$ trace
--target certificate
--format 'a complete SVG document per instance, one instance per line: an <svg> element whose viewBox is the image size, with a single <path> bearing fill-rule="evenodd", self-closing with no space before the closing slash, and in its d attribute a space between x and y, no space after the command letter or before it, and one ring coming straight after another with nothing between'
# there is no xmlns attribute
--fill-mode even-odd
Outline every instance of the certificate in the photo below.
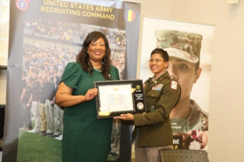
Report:
<svg viewBox="0 0 244 162"><path fill-rule="evenodd" d="M107 118L120 115L120 114L125 113L137 113L144 112L145 110L144 106L143 87L142 80L124 80L122 81L104 81L94 82L95 87L98 89L98 94L96 98L97 116L99 118Z"/></svg>

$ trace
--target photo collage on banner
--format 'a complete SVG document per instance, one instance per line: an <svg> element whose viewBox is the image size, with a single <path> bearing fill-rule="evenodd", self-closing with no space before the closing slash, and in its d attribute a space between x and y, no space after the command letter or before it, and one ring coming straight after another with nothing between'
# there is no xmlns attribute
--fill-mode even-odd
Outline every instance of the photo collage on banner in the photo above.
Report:
<svg viewBox="0 0 244 162"><path fill-rule="evenodd" d="M210 87L211 67L212 59L211 61L214 30L214 26L208 25L190 23L175 21L144 17L143 22L142 55L140 64L140 77L145 81L148 77L153 75L150 71L148 64L150 53L154 48L163 48L169 55L169 65L167 69L171 76L175 77L178 81L181 87L181 97L178 103L172 111L170 115L174 138L173 142L174 146L174 149L187 149L198 150L202 149L207 150L209 109L209 95Z"/></svg>
<svg viewBox="0 0 244 162"><path fill-rule="evenodd" d="M55 102L55 94L62 74L67 63L71 62L75 62L76 55L81 49L82 44L87 34L93 31L99 31L105 34L108 39L111 50L111 63L119 69L120 80L136 78L136 65L131 63L128 58L137 57L140 17L140 4L110 1L77 1L67 1L44 0L39 1L21 0L17 0L10 4L11 9L10 20L11 18L10 34L9 75L9 84L7 88L8 93L7 98L7 104L9 109L8 116L15 116L15 118L8 118L6 126L6 137L4 143L4 150L3 160L9 161L16 160L20 162L36 161L39 157L41 161L61 161L61 151L63 123L63 110ZM127 123L114 122L112 127L111 146L111 150L108 155L108 161L123 162L130 161L131 157L131 137L132 125ZM18 81L18 85L10 83ZM134 33L134 35L127 34Z"/></svg>

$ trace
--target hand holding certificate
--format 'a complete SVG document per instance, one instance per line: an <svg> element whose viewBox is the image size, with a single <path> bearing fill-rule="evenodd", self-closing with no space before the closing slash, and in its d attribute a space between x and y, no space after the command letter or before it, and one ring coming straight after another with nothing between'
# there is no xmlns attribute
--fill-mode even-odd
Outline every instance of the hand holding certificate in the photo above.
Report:
<svg viewBox="0 0 244 162"><path fill-rule="evenodd" d="M128 80L124 81L114 81L94 82L95 86L98 90L98 94L96 99L97 113L98 118L105 118L117 116L121 114L128 113L133 113L144 112L144 104L143 89L142 80Z"/></svg>
<svg viewBox="0 0 244 162"><path fill-rule="evenodd" d="M122 114L119 116L114 117L114 119L120 119L130 121L134 120L134 116L130 113L126 113L128 114Z"/></svg>

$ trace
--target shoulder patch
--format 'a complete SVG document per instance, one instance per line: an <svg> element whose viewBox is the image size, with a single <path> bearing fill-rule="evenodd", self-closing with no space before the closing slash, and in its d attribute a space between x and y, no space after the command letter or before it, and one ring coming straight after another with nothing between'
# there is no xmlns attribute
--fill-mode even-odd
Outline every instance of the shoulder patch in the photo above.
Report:
<svg viewBox="0 0 244 162"><path fill-rule="evenodd" d="M170 88L174 90L177 90L177 85L179 84L175 81L171 81L171 85Z"/></svg>

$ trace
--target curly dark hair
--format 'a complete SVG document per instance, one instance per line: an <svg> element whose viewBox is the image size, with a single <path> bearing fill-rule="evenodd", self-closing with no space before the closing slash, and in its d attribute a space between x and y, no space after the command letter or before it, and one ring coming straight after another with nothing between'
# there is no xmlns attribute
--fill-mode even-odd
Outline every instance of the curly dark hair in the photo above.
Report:
<svg viewBox="0 0 244 162"><path fill-rule="evenodd" d="M89 56L87 52L88 48L90 44L91 43L98 40L100 38L102 38L104 40L106 49L105 54L102 60L102 74L105 79L111 80L110 75L109 77L110 71L111 60L110 62L111 53L108 40L107 40L106 36L102 33L97 31L93 31L87 35L83 43L81 51L77 54L76 58L76 62L80 64L81 64L82 67L84 71L85 71L91 75L93 74L93 67L90 61L89 60Z"/></svg>

